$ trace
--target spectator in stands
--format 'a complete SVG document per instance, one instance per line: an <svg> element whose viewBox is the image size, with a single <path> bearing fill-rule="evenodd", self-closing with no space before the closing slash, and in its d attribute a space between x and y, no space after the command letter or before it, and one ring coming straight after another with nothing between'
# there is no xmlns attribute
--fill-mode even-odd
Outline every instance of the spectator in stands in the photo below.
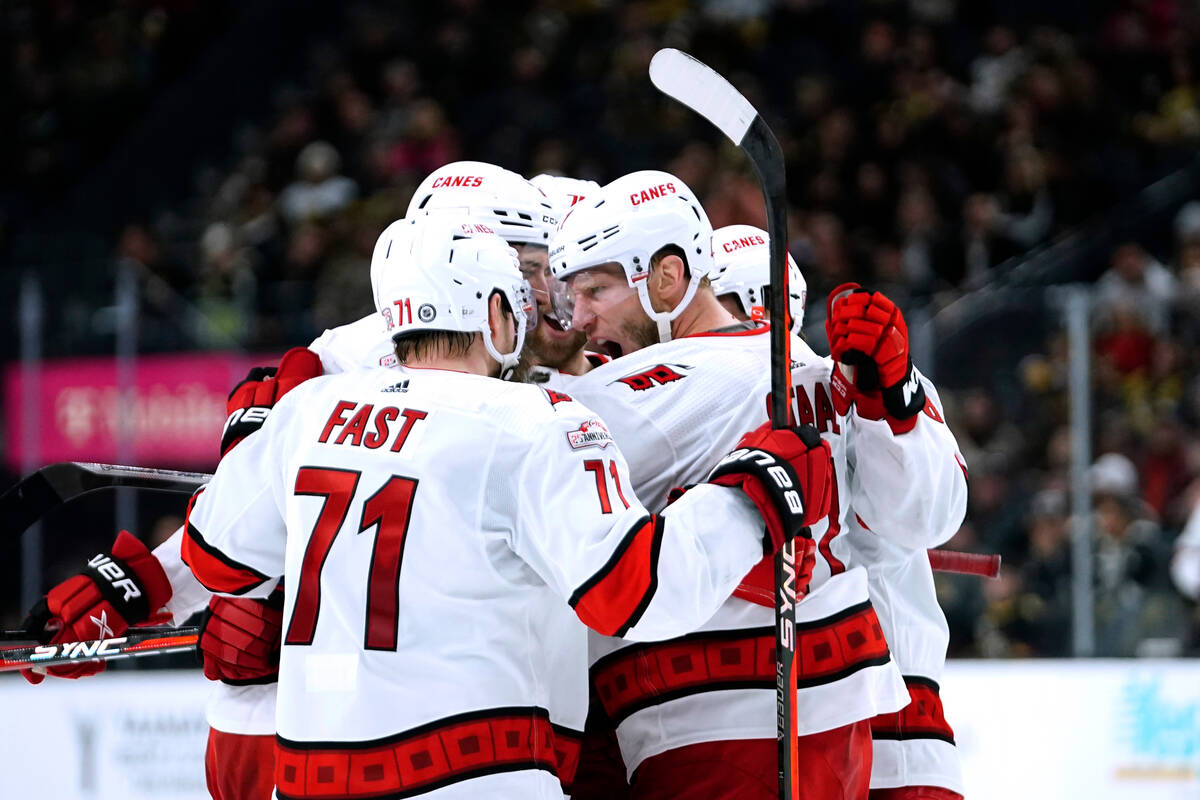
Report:
<svg viewBox="0 0 1200 800"><path fill-rule="evenodd" d="M306 146L299 154L296 164L297 180L285 188L279 197L279 205L282 216L292 226L308 221L333 215L351 203L357 195L357 188L354 181L340 174L341 159L334 147L325 141L316 141Z"/></svg>
<svg viewBox="0 0 1200 800"><path fill-rule="evenodd" d="M1117 453L1108 453L1099 457L1090 469L1096 553L1096 654L1103 656L1131 656L1141 654L1139 647L1143 641L1157 635L1178 638L1181 634L1175 598L1165 590L1169 544L1159 525L1150 516L1138 493L1137 470L1129 459Z"/></svg>
<svg viewBox="0 0 1200 800"><path fill-rule="evenodd" d="M1106 314L1117 316L1130 312L1136 314L1149 333L1157 335L1166 331L1171 307L1177 288L1177 281L1168 269L1154 259L1135 242L1125 242L1118 246L1112 254L1111 267L1100 279L1096 286L1097 315L1102 319Z"/></svg>

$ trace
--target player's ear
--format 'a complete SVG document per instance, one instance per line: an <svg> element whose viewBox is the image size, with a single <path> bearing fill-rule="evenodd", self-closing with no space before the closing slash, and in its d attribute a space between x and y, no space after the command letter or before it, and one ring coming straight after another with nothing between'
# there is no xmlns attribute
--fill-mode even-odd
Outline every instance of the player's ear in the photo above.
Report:
<svg viewBox="0 0 1200 800"><path fill-rule="evenodd" d="M653 296L666 302L668 308L672 308L681 300L686 288L687 281L686 272L686 266L680 256L671 253L659 256L654 265L648 283Z"/></svg>
<svg viewBox="0 0 1200 800"><path fill-rule="evenodd" d="M513 313L498 290L491 295L488 305L489 330L493 344L502 352L508 352L512 347L516 334L515 319Z"/></svg>
<svg viewBox="0 0 1200 800"><path fill-rule="evenodd" d="M489 299L488 308L489 328L493 341L503 331L503 322L505 315L502 305L501 296L498 292L494 292Z"/></svg>

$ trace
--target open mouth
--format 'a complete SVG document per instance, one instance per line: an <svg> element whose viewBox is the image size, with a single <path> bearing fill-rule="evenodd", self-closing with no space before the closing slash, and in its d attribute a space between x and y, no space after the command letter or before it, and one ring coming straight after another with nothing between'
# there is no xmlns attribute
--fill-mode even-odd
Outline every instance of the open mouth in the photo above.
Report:
<svg viewBox="0 0 1200 800"><path fill-rule="evenodd" d="M623 355L623 348L616 342L604 339L596 339L591 344L595 349L606 354L615 360Z"/></svg>
<svg viewBox="0 0 1200 800"><path fill-rule="evenodd" d="M541 318L541 323L547 326L552 330L562 333L565 332L565 328L559 323L557 319L549 315L544 314Z"/></svg>

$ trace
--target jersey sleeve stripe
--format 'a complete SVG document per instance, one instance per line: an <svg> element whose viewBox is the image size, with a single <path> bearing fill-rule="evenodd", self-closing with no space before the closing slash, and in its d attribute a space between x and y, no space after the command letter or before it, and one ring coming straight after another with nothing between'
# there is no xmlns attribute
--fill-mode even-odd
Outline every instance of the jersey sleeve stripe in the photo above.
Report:
<svg viewBox="0 0 1200 800"><path fill-rule="evenodd" d="M933 739L955 744L954 733L945 718L938 684L930 679L917 676L903 676L912 701L898 712L875 716L871 721L872 738L878 740L905 741L919 739Z"/></svg>
<svg viewBox="0 0 1200 800"><path fill-rule="evenodd" d="M262 573L229 557L204 540L203 535L188 521L181 546L181 559L188 565L199 582L212 592L240 595L250 591L271 578Z"/></svg>
<svg viewBox="0 0 1200 800"><path fill-rule="evenodd" d="M607 563L573 593L569 603L581 620L595 631L608 636L622 636L639 621L651 601L658 586L657 570L663 532L663 519L657 515L647 515L639 520L622 540Z"/></svg>

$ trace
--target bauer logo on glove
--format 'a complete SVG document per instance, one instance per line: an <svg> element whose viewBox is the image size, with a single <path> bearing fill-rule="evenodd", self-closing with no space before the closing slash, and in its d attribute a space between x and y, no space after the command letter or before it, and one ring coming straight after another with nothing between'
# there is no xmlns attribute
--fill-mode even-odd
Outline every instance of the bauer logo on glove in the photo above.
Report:
<svg viewBox="0 0 1200 800"><path fill-rule="evenodd" d="M714 471L719 470L739 461L751 460L756 467L763 469L781 491L788 510L794 515L802 515L804 511L803 502L787 469L782 466L774 456L761 450L743 448L731 452L721 460Z"/></svg>

